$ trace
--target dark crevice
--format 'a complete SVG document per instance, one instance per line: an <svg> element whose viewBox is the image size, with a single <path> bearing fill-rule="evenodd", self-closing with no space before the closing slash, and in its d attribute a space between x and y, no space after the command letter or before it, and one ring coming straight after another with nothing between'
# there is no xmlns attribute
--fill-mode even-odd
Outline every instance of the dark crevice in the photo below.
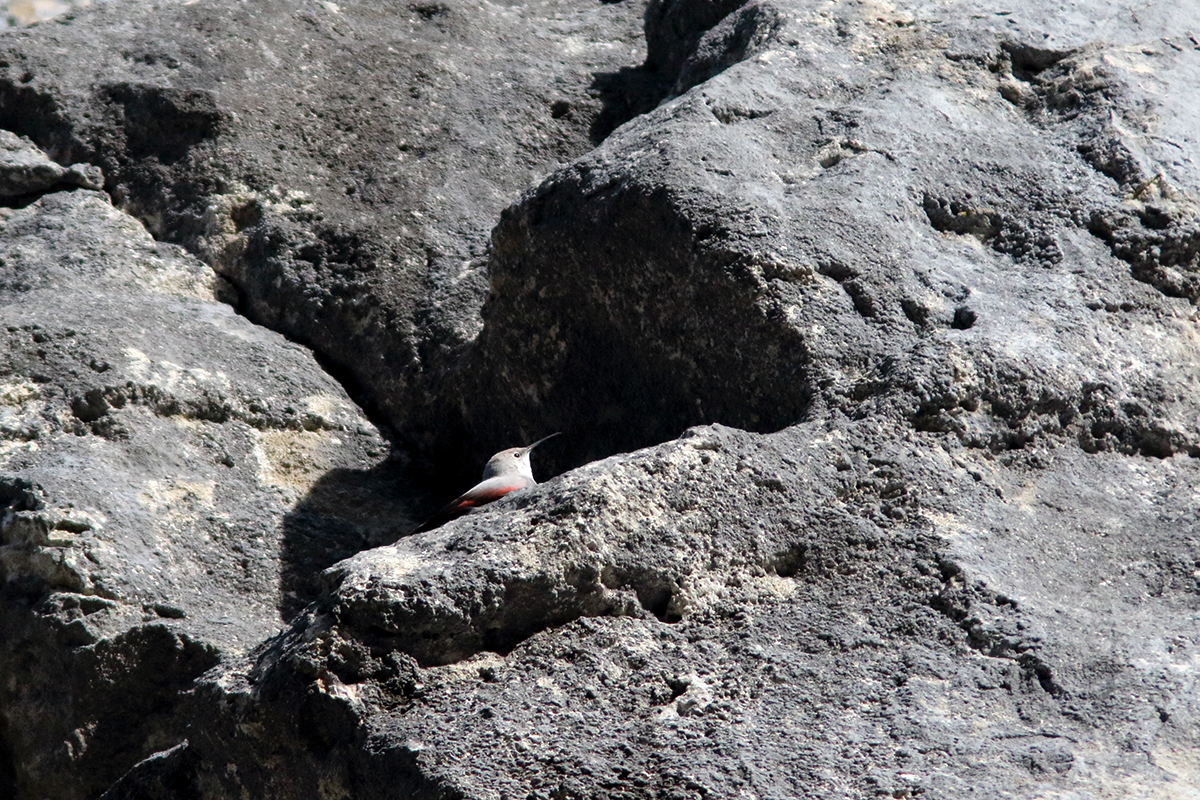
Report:
<svg viewBox="0 0 1200 800"><path fill-rule="evenodd" d="M691 687L691 681L684 677L669 677L664 680L671 691L670 697L668 702L674 701L684 694Z"/></svg>
<svg viewBox="0 0 1200 800"><path fill-rule="evenodd" d="M7 732L9 728L9 724L1 712L0 715L0 797L9 798L17 798L17 769L16 758L8 741Z"/></svg>
<svg viewBox="0 0 1200 800"><path fill-rule="evenodd" d="M823 263L818 266L819 273L838 282L849 297L854 308L859 315L865 318L874 318L877 314L876 303L869 293L864 282L858 280L857 274L850 268L838 262L829 261Z"/></svg>
<svg viewBox="0 0 1200 800"><path fill-rule="evenodd" d="M971 328L977 320L977 313L969 307L965 306L960 306L955 309L951 325L952 328L963 330Z"/></svg>
<svg viewBox="0 0 1200 800"><path fill-rule="evenodd" d="M1152 286L1167 296L1184 298L1194 302L1200 298L1200 219L1187 214L1174 215L1165 208L1149 205L1134 213L1124 210L1093 211L1088 220L1087 230L1106 245L1114 257L1129 264L1133 277Z"/></svg>
<svg viewBox="0 0 1200 800"><path fill-rule="evenodd" d="M1002 47L1009 59L1013 76L1022 81L1029 82L1033 80L1044 71L1056 65L1069 56L1072 51L1062 51L1043 48L1017 43L1003 43Z"/></svg>
<svg viewBox="0 0 1200 800"><path fill-rule="evenodd" d="M462 369L450 376L462 387L438 386L441 396L461 398L462 427L485 434L512 426L529 402L514 389L527 379L539 385L537 419L530 415L531 437L545 430L563 430L572 447L570 466L673 439L688 427L716 422L758 432L775 432L804 418L812 399L806 335L787 325L787 307L761 295L760 282L780 272L781 264L735 240L708 215L690 214L663 187L627 182L598 200L591 197L587 162L568 167L556 182L547 183L519 205L506 210L494 234L490 265L493 293L485 312L488 321ZM741 322L718 332L696 313L697 308L721 308ZM587 258L588 268L574 270L565 281L559 264ZM605 225L577 225L580 213L605 219ZM499 385L492 377L497 363L513 365ZM630 270L635 263L655 263L655 270ZM628 287L621 296L611 291L616 284ZM462 444L446 441L447 451ZM483 454L464 460L477 464ZM539 372L523 378L525 368Z"/></svg>
<svg viewBox="0 0 1200 800"><path fill-rule="evenodd" d="M343 364L316 348L311 348L311 352L319 367L336 382L340 385L349 397L385 440L395 442L394 434L387 421L386 415L377 402L375 393L363 384L351 367ZM308 349L310 346L302 342L297 342Z"/></svg>
<svg viewBox="0 0 1200 800"><path fill-rule="evenodd" d="M185 158L193 148L216 137L229 114L219 110L211 93L201 90L178 89L160 86L121 82L100 87L99 96L119 117L125 133L124 158L134 161L152 159L162 164L173 164Z"/></svg>
<svg viewBox="0 0 1200 800"><path fill-rule="evenodd" d="M818 266L818 272L823 275L841 283L851 279L857 277L857 273L850 267L840 262L832 260L822 262Z"/></svg>
<svg viewBox="0 0 1200 800"><path fill-rule="evenodd" d="M57 101L49 94L8 78L0 80L0 127L30 139L53 158L63 163L88 160L86 150L74 137L74 128L58 110Z"/></svg>
<svg viewBox="0 0 1200 800"><path fill-rule="evenodd" d="M409 5L407 8L423 20L430 21L439 18L448 16L451 10L447 5L437 2L417 2Z"/></svg>
<svg viewBox="0 0 1200 800"><path fill-rule="evenodd" d="M1064 688L1055 681L1051 667L1032 654L1026 654L1019 657L1017 661L1026 672L1035 675L1039 684L1044 691L1052 697L1059 700L1066 698L1067 694Z"/></svg>
<svg viewBox="0 0 1200 800"><path fill-rule="evenodd" d="M668 585L653 583L643 583L635 588L635 593L641 606L656 617L660 621L672 624L680 622L683 616L671 609L674 592Z"/></svg>
<svg viewBox="0 0 1200 800"><path fill-rule="evenodd" d="M1169 229L1172 225L1174 221L1170 213L1164 209L1149 205L1136 212L1141 221L1142 225L1148 229L1161 231Z"/></svg>
<svg viewBox="0 0 1200 800"><path fill-rule="evenodd" d="M735 10L745 5L746 0L652 0L645 11L645 33L647 44L646 68L664 74L673 83L702 37Z"/></svg>
<svg viewBox="0 0 1200 800"><path fill-rule="evenodd" d="M640 66L623 68L615 72L595 73L590 89L600 96L602 107L590 125L589 136L593 145L599 145L619 126L656 108L669 93L672 82L655 71Z"/></svg>
<svg viewBox="0 0 1200 800"><path fill-rule="evenodd" d="M766 562L763 567L781 577L792 578L796 577L806 570L808 558L808 549L806 545L800 545L781 552Z"/></svg>
<svg viewBox="0 0 1200 800"><path fill-rule="evenodd" d="M785 23L782 13L768 3L734 0L653 0L645 13L646 59L641 66L595 75L591 88L601 96L603 108L592 124L590 132L593 144L598 144L620 125L652 110L669 97L680 95L758 52L772 40Z"/></svg>
<svg viewBox="0 0 1200 800"><path fill-rule="evenodd" d="M0 207L18 210L26 208L48 195L63 192L74 192L83 187L71 185L57 185L46 189L14 196L0 197Z"/></svg>

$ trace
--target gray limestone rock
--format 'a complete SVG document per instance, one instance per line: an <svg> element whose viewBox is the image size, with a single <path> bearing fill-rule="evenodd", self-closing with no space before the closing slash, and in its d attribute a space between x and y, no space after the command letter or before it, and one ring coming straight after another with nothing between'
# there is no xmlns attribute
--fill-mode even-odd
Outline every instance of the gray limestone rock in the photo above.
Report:
<svg viewBox="0 0 1200 800"><path fill-rule="evenodd" d="M54 181L19 191L0 228L0 580L0 794L16 797L201 798L1188 797L1200 783L1196 680L1200 423L1198 157L1200 50L1186 9L1115 2L1075 6L770 2L291 4L108 5L0 39L0 126L14 131L13 164L99 166L108 195ZM427 533L405 535L498 450L558 430L534 460L543 483ZM337 382L343 383L392 441L388 445Z"/></svg>
<svg viewBox="0 0 1200 800"><path fill-rule="evenodd" d="M280 611L306 581L293 579L297 564L317 556L300 529L282 525L285 515L335 468L367 469L388 451L373 427L304 349L246 321L213 296L220 279L177 247L154 242L137 221L112 207L106 195L89 191L52 191L22 209L4 209L0 225L0 497L0 559L3 696L3 750L19 765L5 796L94 797L134 763L177 737L187 724L177 711L183 691L223 657L242 654L283 626ZM328 508L315 514L343 536L341 556L372 544L370 528L350 524L357 512ZM406 523L376 532L376 543L399 535Z"/></svg>
<svg viewBox="0 0 1200 800"><path fill-rule="evenodd" d="M586 151L618 124L662 95L654 77L634 68L642 59L641 8L634 3L556 0L526 4L494 4L472 0L399 4L307 2L244 3L222 0L216 5L134 3L121 8L102 6L0 40L0 126L28 136L60 163L86 161L103 167L115 204L139 218L160 239L185 245L234 285L242 314L318 351L360 400L404 441L420 443L424 454L456 433L423 410L432 390L479 332L479 307L486 295L488 235L499 212L525 188Z"/></svg>
<svg viewBox="0 0 1200 800"><path fill-rule="evenodd" d="M65 168L52 161L26 138L18 136L7 130L0 130L0 198L14 198L45 191L58 186L75 186L96 190L103 189L104 178L100 168L87 164L75 164Z"/></svg>
<svg viewBox="0 0 1200 800"><path fill-rule="evenodd" d="M441 404L457 402L467 430L576 426L578 447L592 457L671 437L681 422L716 420L764 432L827 413L903 415L917 428L949 431L980 447L1001 452L1041 436L1074 441L1089 451L1111 449L1157 456L1200 452L1194 363L1176 351L1179 334L1194 325L1194 282L1200 255L1192 171L1165 160L1138 165L1131 153L1149 151L1157 139L1134 66L1122 69L1111 44L1040 53L1042 71L1032 75L1027 51L997 36L991 51L969 59L946 48L964 33L948 22L862 17L847 6L835 18L798 6L776 49L735 67L628 125L506 211L495 231L485 328ZM1091 155L1104 146L1127 170L1115 176ZM1031 98L1016 108L1003 87L1022 80ZM1054 100L1089 80L1089 94ZM1196 74L1180 66L1179 86Z"/></svg>

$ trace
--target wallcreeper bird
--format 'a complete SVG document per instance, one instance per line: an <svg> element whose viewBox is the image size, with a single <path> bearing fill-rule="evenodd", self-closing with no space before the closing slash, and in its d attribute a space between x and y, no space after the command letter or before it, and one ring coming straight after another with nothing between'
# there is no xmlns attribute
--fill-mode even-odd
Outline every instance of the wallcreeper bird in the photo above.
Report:
<svg viewBox="0 0 1200 800"><path fill-rule="evenodd" d="M554 433L527 446L506 449L492 456L484 468L481 482L436 513L413 532L421 532L433 529L478 507L492 502L509 493L529 488L537 483L533 476L530 460L530 452L540 444L560 434Z"/></svg>

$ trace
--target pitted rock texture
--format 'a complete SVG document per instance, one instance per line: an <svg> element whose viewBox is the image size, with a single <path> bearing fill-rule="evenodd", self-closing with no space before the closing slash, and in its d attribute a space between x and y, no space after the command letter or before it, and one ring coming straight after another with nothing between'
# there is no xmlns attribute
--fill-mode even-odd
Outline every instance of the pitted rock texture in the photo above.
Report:
<svg viewBox="0 0 1200 800"><path fill-rule="evenodd" d="M1110 3L1088 6L762 2L571 3L477 4L108 5L0 41L0 122L63 164L103 167L105 195L54 182L11 201L0 236L4 326L0 631L0 795L28 798L378 798L1191 797L1200 779L1196 674L1200 461L1196 103L1200 53L1186 8ZM427 533L407 535L417 520L473 481L491 452L562 430L534 459L542 484ZM392 439L382 438L321 366L342 381Z"/></svg>
<svg viewBox="0 0 1200 800"><path fill-rule="evenodd" d="M224 0L218 5L136 3L123 9L101 7L5 37L0 46L0 125L27 136L62 163L85 161L102 166L115 204L142 220L157 238L186 245L232 283L241 313L315 349L367 407L403 439L429 449L436 438L462 434L424 411L429 382L438 383L479 330L478 308L487 292L486 253L496 214L525 188L587 150L615 126L663 95L657 76L635 68L643 59L640 6L571 0L516 4L464 1L403 4L303 2L244 3Z"/></svg>
<svg viewBox="0 0 1200 800"><path fill-rule="evenodd" d="M453 796L791 797L816 792L823 796L1042 797L1048 794L1187 796L1194 763L1196 704L1190 693L1197 542L1186 518L1198 469L1190 457L1139 461L1132 484L1127 456L1070 451L1071 484L1033 453L995 460L945 434L883 429L874 422L806 424L767 437L715 426L694 429L676 442L589 465L450 525L350 558L327 573L335 588L293 630L225 680L300 712L276 715L237 744L297 765L286 791L318 796L322 762L289 742L303 730L325 747L358 753L335 785L359 797L430 796L429 780ZM277 784L221 772L228 750L202 747L189 777L200 784L287 797ZM355 776L392 771L403 777L383 788Z"/></svg>
<svg viewBox="0 0 1200 800"><path fill-rule="evenodd" d="M306 350L246 321L213 297L220 279L177 247L158 243L101 192L53 190L21 209L0 209L0 483L0 561L3 694L0 733L9 762L20 764L4 787L6 797L93 797L139 760L175 742L187 723L179 714L180 698L223 655L243 653L283 626L282 614L311 581L295 577L300 562L306 574L372 543L392 540L405 529L372 529L351 523L361 511L340 509L313 486L333 467L365 467L387 455L386 443ZM301 537L297 526L280 524L302 496L323 524L342 536L330 555L328 537Z"/></svg>
<svg viewBox="0 0 1200 800"><path fill-rule="evenodd" d="M556 174L506 213L496 229L484 329L459 376L465 427L487 431L515 419L557 430L577 425L576 446L592 457L675 435L679 420L715 419L754 430L774 430L836 409L848 415L903 413L916 427L953 431L972 444L1000 451L1042 436L1074 441L1091 450L1115 449L1157 456L1200 453L1191 283L1198 271L1195 201L1190 170L1133 157L1161 144L1135 68L1116 44L1041 54L1054 63L1032 76L1029 53L999 39L992 50L962 55L953 48L963 33L944 23L929 30L902 17L859 17L855 9L796 9L776 48L729 70L621 129L597 150ZM1118 181L1086 155L1101 146L1126 156ZM1006 96L1005 87L1021 79L1032 97L1017 109ZM1039 107L1038 93L1065 97Z"/></svg>

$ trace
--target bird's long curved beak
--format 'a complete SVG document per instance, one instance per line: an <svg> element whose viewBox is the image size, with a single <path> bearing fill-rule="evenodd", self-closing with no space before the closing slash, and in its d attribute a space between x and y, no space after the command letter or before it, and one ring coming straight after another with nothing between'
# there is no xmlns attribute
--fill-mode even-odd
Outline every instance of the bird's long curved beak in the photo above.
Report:
<svg viewBox="0 0 1200 800"><path fill-rule="evenodd" d="M521 449L526 452L530 451L542 443L552 438L561 434L561 432L555 432Z"/></svg>

